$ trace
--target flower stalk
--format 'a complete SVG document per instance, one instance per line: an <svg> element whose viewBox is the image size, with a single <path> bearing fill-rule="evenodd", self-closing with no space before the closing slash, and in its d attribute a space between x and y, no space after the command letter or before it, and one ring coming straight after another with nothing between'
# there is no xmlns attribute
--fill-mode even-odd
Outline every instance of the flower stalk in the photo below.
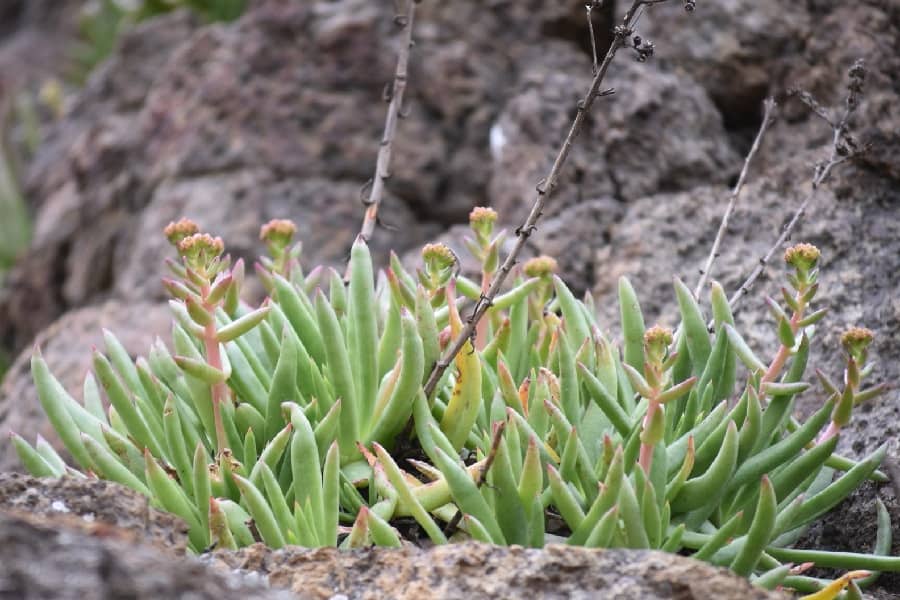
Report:
<svg viewBox="0 0 900 600"><path fill-rule="evenodd" d="M796 336L806 311L818 290L817 280L818 276L817 264L820 254L819 249L810 244L798 244L785 251L784 261L795 269L795 273L788 279L796 292L791 299L785 292L785 299L792 313L789 319L785 319L784 312L778 313L778 330L781 344L761 379L761 384L774 381L781 373L796 344Z"/></svg>

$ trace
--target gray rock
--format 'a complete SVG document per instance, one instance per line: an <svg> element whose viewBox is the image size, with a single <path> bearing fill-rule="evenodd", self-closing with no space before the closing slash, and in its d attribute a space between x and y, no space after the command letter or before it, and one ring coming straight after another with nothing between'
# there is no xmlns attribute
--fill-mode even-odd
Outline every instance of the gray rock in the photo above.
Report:
<svg viewBox="0 0 900 600"><path fill-rule="evenodd" d="M257 598L261 600L289 600L294 595L284 591L270 590L237 575L213 571L194 559L161 551L156 547L141 543L125 532L109 525L84 526L82 518L65 515L51 516L1 510L0 515L0 590L4 597L26 600L82 600L86 598L130 598L144 600L163 598L184 598L218 600Z"/></svg>
<svg viewBox="0 0 900 600"><path fill-rule="evenodd" d="M177 13L140 25L122 39L116 54L96 72L83 92L69 102L66 116L49 130L31 164L26 182L26 196L35 213L32 246L16 267L8 273L0 293L0 338L7 349L17 353L66 310L104 299L114 279L112 268L117 243L128 249L131 243L126 224L147 200L149 192L141 186L143 171L134 156L142 141L134 122L141 102L168 55L164 50L176 46L195 26L185 13Z"/></svg>
<svg viewBox="0 0 900 600"><path fill-rule="evenodd" d="M95 531L105 528L115 528L118 537L127 537L174 555L184 554L187 546L187 527L179 518L151 507L148 498L123 486L103 480L66 477L58 479L32 477L15 473L0 473L0 511L26 512L35 519L44 518L51 521L55 518L68 516L70 523L76 524L86 531Z"/></svg>
<svg viewBox="0 0 900 600"><path fill-rule="evenodd" d="M782 80L785 86L797 86L810 90L827 105L840 106L845 96L846 72L857 59L864 59L868 72L863 100L852 121L859 141L871 145L862 158L862 162L877 172L900 181L900 136L896 135L900 127L900 104L896 101L900 90L896 76L900 68L900 53L896 52L900 37L900 7L897 3L871 0L849 4L829 1L816 2L811 12L816 25L810 33L803 54L790 62L789 67Z"/></svg>
<svg viewBox="0 0 900 600"><path fill-rule="evenodd" d="M441 598L517 597L528 593L543 598L580 598L603 597L654 599L716 598L742 600L787 597L781 594L760 590L725 570L675 555L647 551L601 550L553 546L540 550L469 543L422 549L312 550L290 547L275 552L258 544L238 551L218 551L195 559L184 556L185 528L179 520L150 508L142 496L115 484L89 479L37 479L8 473L0 477L0 590L21 599L101 597L157 598L164 597L221 598L361 598ZM264 590L261 582L282 590Z"/></svg>
<svg viewBox="0 0 900 600"><path fill-rule="evenodd" d="M668 2L649 8L639 24L637 33L656 44L656 60L665 68L688 73L706 90L721 112L729 127L738 128L752 126L759 118L762 100L786 69L786 63L795 60L808 41L816 36L813 20L803 3L785 3L778 0L726 0L714 2L696 2L696 10L690 13L684 10L682 1ZM619 3L621 12L631 3Z"/></svg>
<svg viewBox="0 0 900 600"><path fill-rule="evenodd" d="M444 600L479 598L515 598L527 596L548 599L568 599L609 598L655 600L712 598L742 600L788 598L782 594L758 589L728 571L680 556L651 551L599 550L552 545L543 550L514 547L506 548L477 543L441 545L425 550L410 547L399 549L374 549L342 552L335 549L308 550L291 547L275 551L256 545L237 552L216 552L208 559L234 569L266 572L271 585L288 588L304 600L333 599L337 595L364 600L388 596L401 600L429 597Z"/></svg>
<svg viewBox="0 0 900 600"><path fill-rule="evenodd" d="M599 98L568 158L560 178L559 186L548 202L546 212L553 215L588 199L609 195L620 201L630 201L657 190L685 190L701 184L726 182L739 165L717 111L702 88L688 76L664 72L653 63L638 63L624 50L610 68L607 86L616 89L615 96ZM492 203L505 221L517 223L525 219L535 196L535 185L546 176L575 114L576 105L590 86L590 60L567 45L552 43L535 50L515 92L491 130L494 167L490 187Z"/></svg>
<svg viewBox="0 0 900 600"><path fill-rule="evenodd" d="M45 77L62 75L66 66L65 58L76 37L76 18L81 2L77 0L6 0L0 8L0 107L23 88L32 88L40 84Z"/></svg>
<svg viewBox="0 0 900 600"><path fill-rule="evenodd" d="M343 263L361 219L360 191L372 174L386 108L381 95L393 72L397 39L389 5L351 0L334 3L294 3L271 0L256 2L237 24L200 27L186 13L176 13L144 23L125 36L113 58L98 70L30 165L27 191L36 209L33 247L13 272L0 296L0 337L15 352L66 309L91 303L110 294L132 298L160 292L157 283L164 247L155 228L180 212L202 210L200 223L231 242L239 255L254 259L262 250L250 221L271 216L293 216L308 236L304 260L310 265ZM373 249L382 264L389 246L399 251L418 245L436 230L423 219L462 220L472 205L483 202L489 169L487 130L507 90L496 79L510 77L508 61L496 52L491 60L471 60L487 49L510 49L497 35L514 41L519 32L508 28L508 17L527 28L516 53L537 37L538 24L528 24L534 13L519 5L499 9L473 28L462 16L479 12L480 3L468 2L463 10L422 9L421 41L413 56L408 114L402 123L382 218L385 228L374 238ZM447 36L457 40L456 46L446 44Z"/></svg>
<svg viewBox="0 0 900 600"><path fill-rule="evenodd" d="M877 529L875 517L876 513L876 499L880 499L885 505L892 520L893 543L890 554L896 557L900 551L900 540L897 539L900 514L900 496L896 485L878 485L872 482L866 482L847 499L830 512L814 523L798 543L798 547L812 547L847 552L872 551ZM882 573L874 587L867 590L867 595L876 600L892 600L897 597L897 591L900 587L900 576L896 573ZM816 569L809 575L833 579L842 575L834 570ZM887 467L888 473L894 482L900 481L900 470L896 470L895 461L890 461Z"/></svg>

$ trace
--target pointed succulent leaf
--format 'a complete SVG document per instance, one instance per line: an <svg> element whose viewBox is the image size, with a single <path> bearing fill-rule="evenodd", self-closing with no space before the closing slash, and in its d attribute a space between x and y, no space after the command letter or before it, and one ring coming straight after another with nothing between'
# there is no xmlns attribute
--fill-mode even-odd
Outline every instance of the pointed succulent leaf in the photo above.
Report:
<svg viewBox="0 0 900 600"><path fill-rule="evenodd" d="M216 335L217 340L221 343L226 343L243 335L253 329L263 321L268 315L271 309L270 306L266 305L244 315L217 330Z"/></svg>
<svg viewBox="0 0 900 600"><path fill-rule="evenodd" d="M644 360L644 343L643 339L645 328L643 316L637 295L628 279L623 276L618 279L618 295L621 321L624 339L624 361L635 369L643 368Z"/></svg>

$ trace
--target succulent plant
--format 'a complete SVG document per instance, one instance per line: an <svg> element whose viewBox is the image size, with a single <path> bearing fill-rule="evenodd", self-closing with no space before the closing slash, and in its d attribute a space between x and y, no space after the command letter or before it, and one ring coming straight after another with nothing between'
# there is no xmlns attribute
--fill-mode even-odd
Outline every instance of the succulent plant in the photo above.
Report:
<svg viewBox="0 0 900 600"><path fill-rule="evenodd" d="M792 549L809 524L839 503L866 479L885 479L878 470L884 447L858 463L835 454L838 438L856 404L879 395L883 387L864 387L870 331L857 328L845 333L846 369L841 385L819 372L820 407L804 422L792 416L795 398L812 387L805 379L813 329L827 311L816 308L819 251L810 245L796 245L784 255L790 270L782 302L768 299L780 343L767 363L738 333L722 286L710 286L711 322L684 283L674 282L682 322L675 331L645 324L637 296L627 278L619 281L622 345L618 347L599 328L590 295L580 302L556 274L556 261L543 256L527 261L507 291L499 296L429 397L423 387L448 341L462 329L467 306L480 302L497 269L503 231L495 235L496 212L478 208L470 215L473 234L465 245L482 265L481 282L460 275L458 259L446 245L427 245L418 273L409 273L395 256L377 278L368 249L360 238L352 248L347 281L333 269L302 271L292 222L274 220L261 229L269 253L255 267L270 296L256 309L240 300L245 266L224 256L224 244L185 219L165 229L182 260L169 262L174 351L157 339L146 356L133 361L112 333L105 332L106 354L95 351L93 372L85 378L83 403L72 398L50 372L39 352L32 359L33 374L42 405L79 470L73 469L41 438L34 447L14 434L13 441L27 469L40 476L106 477L136 490L188 523L192 550L250 544L354 547L468 540L539 547L551 541L593 547L651 548L687 554L729 568L767 588L781 585L813 592L828 583L799 575L790 564L807 563L844 569L900 570L900 559L890 556L890 523L880 503L878 538L874 555Z"/></svg>

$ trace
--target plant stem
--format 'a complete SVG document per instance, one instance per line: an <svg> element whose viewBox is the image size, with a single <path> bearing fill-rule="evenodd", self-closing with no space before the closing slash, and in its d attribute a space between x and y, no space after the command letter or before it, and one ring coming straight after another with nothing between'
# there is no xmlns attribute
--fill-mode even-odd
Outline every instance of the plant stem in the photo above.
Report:
<svg viewBox="0 0 900 600"><path fill-rule="evenodd" d="M642 441L639 456L639 464L644 470L649 478L655 444L648 443ZM654 399L650 399L646 414L645 414L642 426L644 431L648 429L656 412L661 409L660 403Z"/></svg>
<svg viewBox="0 0 900 600"><path fill-rule="evenodd" d="M475 330L479 321L490 307L494 299L514 266L521 251L529 238L536 229L536 225L542 214L547 200L557 186L560 174L572 148L575 139L582 129L588 112L598 96L608 94L601 91L601 85L616 53L630 38L640 8L646 5L658 4L669 0L635 0L624 17L623 24L615 28L612 42L602 62L597 69L590 86L583 99L578 103L576 116L546 178L537 185L537 194L529 214L525 221L516 231L516 243L503 262L487 291L477 303L466 325L434 366L424 388L426 396L430 398L434 392L443 374Z"/></svg>
<svg viewBox="0 0 900 600"><path fill-rule="evenodd" d="M701 276L694 291L694 297L698 298L707 282L715 260L719 255L719 249L730 219L742 190L752 161L761 145L761 141L773 119L775 109L777 105L771 97L764 100L764 112L763 119L752 146L745 159L739 178L732 190L727 207L722 219L707 260L700 272Z"/></svg>
<svg viewBox="0 0 900 600"><path fill-rule="evenodd" d="M407 73L410 48L413 44L412 35L416 6L420 0L407 0L407 10L405 16L397 16L394 21L403 29L405 34L399 52L385 124L377 159L375 173L368 198L365 203L367 207L360 233L361 237L368 243L372 236L377 222L377 214L383 199L385 182L390 175L390 166L394 141L398 122L400 118L407 81Z"/></svg>
<svg viewBox="0 0 900 600"><path fill-rule="evenodd" d="M781 344L775 356L760 381L760 384L773 381L779 375L791 353L791 348ZM795 298L798 308L793 314L789 322L792 333L796 335L798 328L799 321L802 319L805 308L805 303L803 299L805 288L797 292Z"/></svg>
<svg viewBox="0 0 900 600"><path fill-rule="evenodd" d="M832 125L833 135L830 153L828 160L816 166L811 183L811 189L799 206L775 242L759 260L751 273L729 300L729 304L732 309L736 308L742 298L748 293L750 288L762 273L772 256L790 237L797 224L811 202L815 199L820 187L828 178L834 167L856 156L856 152L841 153L843 147L841 143L846 131L849 118L857 105L854 96L857 92L851 91L845 110L839 122L835 125L824 116L816 112Z"/></svg>
<svg viewBox="0 0 900 600"><path fill-rule="evenodd" d="M220 454L228 446L221 412L221 403L227 397L228 387L224 381L211 385L211 398L217 442L217 449ZM222 363L216 331L215 321L214 320L204 327L203 341L206 353L206 360L209 365L218 370L222 371ZM210 291L209 285L204 285L201 294L203 301L203 308L214 315L215 305L208 304L206 300Z"/></svg>

